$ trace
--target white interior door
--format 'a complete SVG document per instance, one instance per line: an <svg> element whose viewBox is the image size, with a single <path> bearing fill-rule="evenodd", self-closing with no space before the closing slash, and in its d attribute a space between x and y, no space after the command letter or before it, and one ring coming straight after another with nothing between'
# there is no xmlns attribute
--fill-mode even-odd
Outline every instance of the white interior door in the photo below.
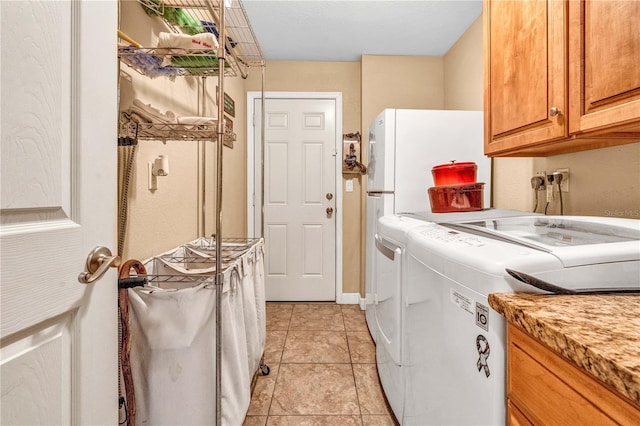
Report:
<svg viewBox="0 0 640 426"><path fill-rule="evenodd" d="M336 99L266 99L265 101L264 186L264 217L266 299L273 301L336 301ZM261 100L255 100L255 117L261 117ZM260 137L260 119L256 123L256 136Z"/></svg>
<svg viewBox="0 0 640 426"><path fill-rule="evenodd" d="M109 1L1 1L0 6L1 173L0 257L1 261L0 299L1 316L0 327L1 425L118 424L117 366L117 287L114 269L95 284L79 284L78 275L83 271L88 253L97 245L115 249L116 205L117 57L116 53L117 3Z"/></svg>

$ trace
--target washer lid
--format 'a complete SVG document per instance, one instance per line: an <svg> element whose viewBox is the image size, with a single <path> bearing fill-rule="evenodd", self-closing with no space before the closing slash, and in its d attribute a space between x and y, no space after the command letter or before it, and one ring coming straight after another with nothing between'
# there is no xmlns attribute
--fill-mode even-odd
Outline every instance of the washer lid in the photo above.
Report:
<svg viewBox="0 0 640 426"><path fill-rule="evenodd" d="M445 223L460 222L470 222L501 217L520 216L530 216L533 214L520 211L501 209L488 208L482 210L466 212L452 212L444 213L422 212L414 212L400 213L401 216L409 217L427 222L432 222L441 224Z"/></svg>
<svg viewBox="0 0 640 426"><path fill-rule="evenodd" d="M480 220L444 225L464 231L492 237L533 248L552 254L566 267L625 261L640 260L640 220L599 217L565 216L520 216Z"/></svg>

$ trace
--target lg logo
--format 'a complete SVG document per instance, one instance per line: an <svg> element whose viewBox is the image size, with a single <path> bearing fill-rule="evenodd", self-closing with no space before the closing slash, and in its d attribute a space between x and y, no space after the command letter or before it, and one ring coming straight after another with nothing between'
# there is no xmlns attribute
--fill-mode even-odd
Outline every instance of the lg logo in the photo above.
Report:
<svg viewBox="0 0 640 426"><path fill-rule="evenodd" d="M476 325L487 331L489 330L489 308L486 306L476 302Z"/></svg>

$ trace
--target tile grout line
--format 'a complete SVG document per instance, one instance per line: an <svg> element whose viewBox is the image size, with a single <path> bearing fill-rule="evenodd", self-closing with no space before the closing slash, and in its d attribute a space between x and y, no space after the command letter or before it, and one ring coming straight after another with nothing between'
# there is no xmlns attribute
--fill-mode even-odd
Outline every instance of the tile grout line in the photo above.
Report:
<svg viewBox="0 0 640 426"><path fill-rule="evenodd" d="M265 426L267 426L269 422L269 418L271 417L270 412L273 402L273 400L277 385L280 372L280 368L282 367L284 358L284 353L291 325L295 303L292 307L288 320L286 332L283 343L278 368L278 372L274 381L274 385L273 390L271 394L269 405L265 422Z"/></svg>
<svg viewBox="0 0 640 426"><path fill-rule="evenodd" d="M267 410L265 422L265 426L268 424L269 420L271 407L273 402L273 399L277 385L280 372L280 368L283 363L284 351L290 327L292 315L293 315L293 306L289 317L287 326L285 331L285 335L282 347L282 351L280 353L278 365L278 371L274 380L273 391L272 389L271 395L269 399L269 405Z"/></svg>
<svg viewBox="0 0 640 426"><path fill-rule="evenodd" d="M358 389L355 377L354 367L353 359L351 353L351 348L350 346L346 328L346 324L344 318L344 312L341 307L341 312L343 321L343 325L345 325L345 338L347 342L347 347L349 355L350 365L354 386L358 408L359 415L360 425L364 425L364 422Z"/></svg>

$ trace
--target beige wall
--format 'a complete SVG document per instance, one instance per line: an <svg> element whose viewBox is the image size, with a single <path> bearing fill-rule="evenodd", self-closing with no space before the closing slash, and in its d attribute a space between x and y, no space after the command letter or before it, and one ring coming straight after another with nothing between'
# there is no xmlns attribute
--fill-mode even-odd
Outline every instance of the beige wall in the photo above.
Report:
<svg viewBox="0 0 640 426"><path fill-rule="evenodd" d="M551 171L561 168L570 168L569 193L563 198L564 206L564 214L608 216L640 219L640 143L626 145L555 156L546 158L540 169ZM556 202L550 213L559 214L559 206Z"/></svg>
<svg viewBox="0 0 640 426"><path fill-rule="evenodd" d="M343 129L345 133L356 132L359 128L361 98L360 81L360 62L320 62L268 61L265 71L265 91L318 92L342 92L343 110ZM246 81L246 90L251 91L260 91L262 87L261 73L257 70L252 70Z"/></svg>
<svg viewBox="0 0 640 426"><path fill-rule="evenodd" d="M233 100L235 104L235 117L226 116L233 122L233 130L236 135L236 140L233 144L233 149L225 146L223 150L222 207L222 227L221 234L222 238L243 238L247 236L247 168L246 113L246 99L245 80L239 77L224 78L224 90ZM207 177L205 185L207 192L205 199L205 208L207 220L205 227L205 235L210 235L215 232L215 217L216 165L217 143L206 143L207 149L205 160L207 164ZM217 78L210 78L210 84L214 95L217 84ZM259 69L252 72L258 73Z"/></svg>
<svg viewBox="0 0 640 426"><path fill-rule="evenodd" d="M342 92L343 133L362 132L360 125L361 95L360 62L307 62L271 61L267 63L265 74L265 91L318 92ZM360 261L360 253L359 246L361 237L360 222L362 177L354 175L345 175L342 183L343 257L343 265L342 278L344 293L354 293L359 291L360 277L359 273ZM249 73L246 86L248 91L260 91L262 87L262 78L260 72ZM347 179L351 179L354 187L353 192L346 192L344 188Z"/></svg>
<svg viewBox="0 0 640 426"><path fill-rule="evenodd" d="M362 126L365 130L376 116L385 108L424 109L440 109L444 108L443 57L418 57L363 55L361 59L362 63Z"/></svg>
<svg viewBox="0 0 640 426"><path fill-rule="evenodd" d="M482 20L478 18L444 56L444 90L445 96L444 109L451 110L483 110L483 62L482 49L477 49L478 41L482 47Z"/></svg>
<svg viewBox="0 0 640 426"><path fill-rule="evenodd" d="M530 178L538 171L552 172L561 168L570 168L569 193L563 193L564 215L589 215L622 217L640 219L640 143L625 145L547 157L533 158L494 158L494 207L532 211L535 201L530 185ZM548 214L560 214L560 201L556 194L555 201L549 205ZM544 212L545 195L540 193L537 212Z"/></svg>

